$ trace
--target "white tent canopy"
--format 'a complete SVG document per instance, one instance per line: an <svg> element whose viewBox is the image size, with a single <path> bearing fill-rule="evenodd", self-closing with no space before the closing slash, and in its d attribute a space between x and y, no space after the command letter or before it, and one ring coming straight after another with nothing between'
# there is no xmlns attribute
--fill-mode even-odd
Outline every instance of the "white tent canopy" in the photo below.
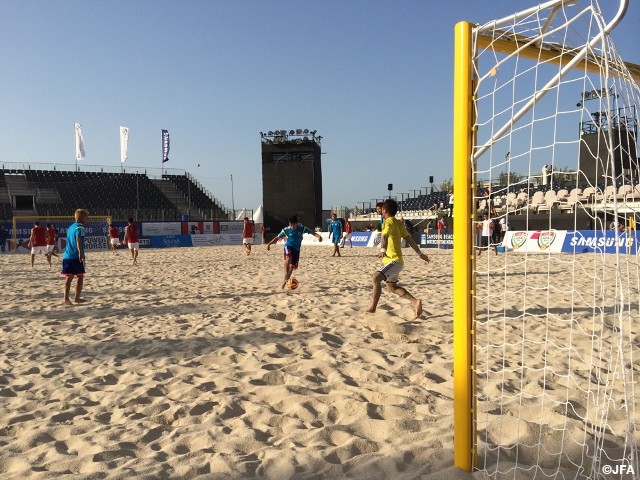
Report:
<svg viewBox="0 0 640 480"><path fill-rule="evenodd" d="M264 223L263 213L263 209L262 205L259 205L257 209L255 211L252 218L255 223L260 224Z"/></svg>
<svg viewBox="0 0 640 480"><path fill-rule="evenodd" d="M242 220L246 217L249 217L251 213L249 210L243 208L242 210L238 212L236 216L236 220Z"/></svg>
<svg viewBox="0 0 640 480"><path fill-rule="evenodd" d="M263 217L263 208L261 204L253 213L249 210L244 208L236 214L236 220L242 220L246 217L252 218L253 222L258 224L262 224L264 220Z"/></svg>

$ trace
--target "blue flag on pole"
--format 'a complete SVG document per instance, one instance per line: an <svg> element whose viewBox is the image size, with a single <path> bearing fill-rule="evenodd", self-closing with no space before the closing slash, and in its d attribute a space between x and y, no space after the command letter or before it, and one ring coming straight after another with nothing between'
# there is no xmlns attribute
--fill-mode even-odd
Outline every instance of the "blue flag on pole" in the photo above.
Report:
<svg viewBox="0 0 640 480"><path fill-rule="evenodd" d="M163 129L162 132L162 144L163 158L162 163L164 163L168 161L169 160L168 156L170 147L170 138L168 130Z"/></svg>

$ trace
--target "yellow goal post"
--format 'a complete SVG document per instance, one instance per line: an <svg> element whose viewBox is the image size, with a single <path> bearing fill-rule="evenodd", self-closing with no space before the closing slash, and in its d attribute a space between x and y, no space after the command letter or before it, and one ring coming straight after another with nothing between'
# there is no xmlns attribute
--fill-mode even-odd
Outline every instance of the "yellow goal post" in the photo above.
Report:
<svg viewBox="0 0 640 480"><path fill-rule="evenodd" d="M543 473L581 471L595 479L605 462L637 467L640 437L640 403L632 391L639 388L632 359L640 349L627 339L638 334L639 312L640 270L636 259L624 257L622 250L607 256L598 250L592 255L596 266L588 275L593 285L582 288L576 271L560 285L552 283L558 268L575 269L575 255L552 257L550 251L535 256L528 253L478 256L478 210L493 211L478 192L488 184L500 189L491 193L501 201L497 215L520 220L523 236L535 218L548 220L547 233L555 235L551 220L563 202L532 205L532 192L538 188L545 193L552 188L539 175L542 162L558 167L569 161L576 188L582 192L585 182L596 192L573 205L574 228L578 231L579 209L589 212L594 237L608 235L600 219L615 219L627 212L640 214L640 202L631 204L627 195L621 200L598 197L605 187L614 188L629 175L633 183L640 184L637 150L640 66L622 60L609 35L627 12L628 0L622 0L607 21L597 0L553 0L480 25L460 21L455 27L453 98L454 121L453 174L456 205L453 224L454 316L454 465L466 471L481 470L493 478L514 477L520 471ZM610 349L611 372L592 373L595 383L584 382L578 336L590 328L583 325L588 319L605 331L609 323L616 324L615 335L597 337L601 350ZM582 172L578 154L585 148L585 126L592 128L599 145L592 155L598 164L593 173ZM560 426L551 421L526 418L525 404L532 410L570 411ZM614 141L621 125L633 131L632 142ZM522 339L502 341L503 331L522 327ZM525 383L525 375L540 376L538 391ZM553 293L574 303L555 309ZM595 285L604 285L611 284L611 295L593 291ZM544 340L524 336L544 327ZM566 353L572 368L554 363ZM541 271L548 284L533 286ZM578 400L553 396L554 390L569 397L576 392ZM616 383L615 389L603 388L597 381ZM482 406L485 418L479 422L479 401L488 403ZM607 453L598 447L604 444L617 445ZM630 161L622 161L623 172L615 159L622 155ZM479 329L487 344L478 347ZM621 415L620 427L608 418ZM559 325L568 330L569 340L563 337ZM538 294L539 304L527 303ZM507 259L516 257L517 269ZM608 405L625 405L608 411Z"/></svg>

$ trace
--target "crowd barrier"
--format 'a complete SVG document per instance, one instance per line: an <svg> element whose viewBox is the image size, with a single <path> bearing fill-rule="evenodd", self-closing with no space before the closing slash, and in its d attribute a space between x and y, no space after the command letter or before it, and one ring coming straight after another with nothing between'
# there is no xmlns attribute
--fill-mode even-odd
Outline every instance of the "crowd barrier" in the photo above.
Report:
<svg viewBox="0 0 640 480"><path fill-rule="evenodd" d="M499 245L501 251L521 253L616 253L639 254L638 241L636 230L627 231L555 230L525 231L507 231L503 240ZM140 248L169 248L232 245L241 245L243 223L214 221L206 222L175 221L177 222L135 222L140 232ZM453 249L454 235L451 231L431 229L420 234L419 243L422 248ZM107 226L91 224L88 228L88 235L85 242L87 250L104 250L108 248ZM351 242L354 247L374 247L380 243L380 231L352 232ZM320 232L323 240L319 242L315 236L308 234L303 235L302 245L333 246L328 232ZM28 241L32 224L18 224L17 229L18 246ZM59 248L63 249L65 245L67 225L57 226L59 233ZM127 223L114 221L113 225L122 233ZM5 250L9 252L14 250L13 241L9 239ZM263 243L259 232L253 242L257 245ZM28 253L28 249L20 246L18 253ZM280 245L285 240L279 240ZM14 232L10 231L11 238Z"/></svg>
<svg viewBox="0 0 640 480"><path fill-rule="evenodd" d="M558 230L539 230L537 231L506 231L503 241L496 246L504 247L499 249L506 252L525 253L614 253L639 254L637 230L626 231ZM421 234L420 247L449 249L453 247L454 233L442 233L435 230Z"/></svg>
<svg viewBox="0 0 640 480"><path fill-rule="evenodd" d="M141 248L172 248L229 245L240 245L242 241L243 221L173 221L171 222L134 222L140 233L139 239ZM84 241L87 251L109 249L108 234L108 226L89 223L87 227L87 236ZM364 247L377 245L380 240L380 232L353 232L351 236L351 245L347 240L347 246ZM27 244L33 224L29 223L18 223L16 232L18 246L17 253L28 253L29 249L22 246ZM308 234L303 235L303 245L333 246L328 232L320 232L323 239L320 243L315 236ZM63 225L57 224L59 238L58 245L59 249L64 249L66 242L66 235L68 224ZM7 225L10 237L7 241L7 252L14 251L12 226ZM119 230L121 239L128 222L113 222L113 226ZM256 225L255 245L262 244L260 225ZM283 243L284 239L278 242Z"/></svg>

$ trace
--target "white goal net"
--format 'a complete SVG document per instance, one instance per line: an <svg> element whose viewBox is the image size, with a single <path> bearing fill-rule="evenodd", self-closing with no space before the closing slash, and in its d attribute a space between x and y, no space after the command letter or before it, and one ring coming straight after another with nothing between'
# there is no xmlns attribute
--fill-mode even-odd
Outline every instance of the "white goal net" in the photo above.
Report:
<svg viewBox="0 0 640 480"><path fill-rule="evenodd" d="M461 281L462 269L456 268L456 287L470 290L471 311L473 439L470 449L474 466L488 478L640 479L640 266L636 230L640 208L640 169L637 146L640 67L623 62L609 34L625 13L626 1L606 19L597 0L550 2L471 29L471 95L468 167L472 186L465 218L455 219L469 229L470 284ZM465 249L465 238L454 228L454 248ZM468 184L455 182L456 200Z"/></svg>

